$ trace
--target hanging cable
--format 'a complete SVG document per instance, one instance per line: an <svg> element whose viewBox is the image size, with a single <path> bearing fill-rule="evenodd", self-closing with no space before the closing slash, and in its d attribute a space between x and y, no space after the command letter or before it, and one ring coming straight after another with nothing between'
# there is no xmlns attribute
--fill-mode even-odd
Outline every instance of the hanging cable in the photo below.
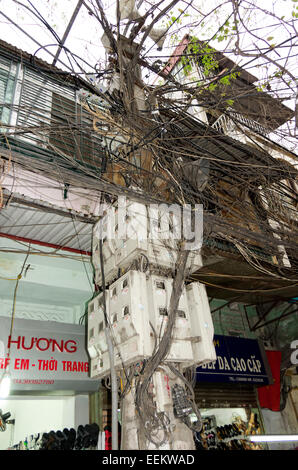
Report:
<svg viewBox="0 0 298 470"><path fill-rule="evenodd" d="M112 450L118 450L118 388L117 377L115 369L114 360L114 349L111 337L110 324L107 312L106 299L106 289L104 268L104 264L102 244L102 240L100 237L99 243L99 247L101 270L102 279L103 303L103 307L105 322L105 332L108 349L110 365L111 384L112 404Z"/></svg>
<svg viewBox="0 0 298 470"><path fill-rule="evenodd" d="M27 254L24 260L19 274L18 274L14 290L13 299L13 303L11 315L11 320L9 336L10 340L12 339L14 324L16 308L17 290L18 292L19 283L22 278L23 272L25 268L26 264L27 261L30 254L31 245L29 243ZM7 358L10 359L10 355L11 341L10 341L7 352Z"/></svg>

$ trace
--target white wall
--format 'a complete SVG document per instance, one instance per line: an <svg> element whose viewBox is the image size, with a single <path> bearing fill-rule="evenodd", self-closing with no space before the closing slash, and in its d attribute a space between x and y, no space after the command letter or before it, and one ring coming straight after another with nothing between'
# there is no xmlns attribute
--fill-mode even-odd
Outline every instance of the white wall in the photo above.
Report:
<svg viewBox="0 0 298 470"><path fill-rule="evenodd" d="M297 418L298 406L298 395L297 391L298 381L298 375L296 375L291 377L291 385L293 389L288 395L286 406L282 412L275 412L268 409L262 409L262 413L264 424L266 434L280 434L284 435L289 434L298 435L298 422ZM295 442L283 442L269 443L268 446L270 450L290 450L298 448L298 440Z"/></svg>
<svg viewBox="0 0 298 470"><path fill-rule="evenodd" d="M23 276L18 286L15 313L15 317L19 318L44 321L53 321L65 323L78 323L80 318L85 311L85 304L92 297L93 291L92 279L93 275L91 264L87 261L83 264L79 256L72 259L51 257L45 256L29 255L27 267L30 264L27 274ZM20 244L12 240L1 238L0 245L14 252L0 253L0 316L11 316L16 278L24 261L24 254L17 253L22 248Z"/></svg>
<svg viewBox="0 0 298 470"><path fill-rule="evenodd" d="M87 395L79 395L75 397L75 405L74 403L75 408L74 412L75 416L75 421L74 425L75 429L77 429L79 425L84 425L83 426L89 423L89 396Z"/></svg>
<svg viewBox="0 0 298 470"><path fill-rule="evenodd" d="M288 399L287 405L284 411L280 412L275 412L268 409L263 409L262 413L266 435L278 434L285 435L290 434L294 434L298 435L298 427L296 419L292 409L292 405ZM298 447L298 439L297 442L284 442L268 443L269 450L292 450Z"/></svg>
<svg viewBox="0 0 298 470"><path fill-rule="evenodd" d="M32 199L48 203L66 210L72 210L82 214L91 214L97 216L101 215L100 204L100 193L96 193L80 188L69 187L67 200L63 197L63 187L56 181L34 173L21 169L19 165L14 165L13 169L5 176L1 186L9 191L13 188L14 194L23 195ZM26 140L32 142L31 137Z"/></svg>
<svg viewBox="0 0 298 470"><path fill-rule="evenodd" d="M89 421L89 404L87 395L80 396L60 397L15 397L9 400L0 400L0 407L3 413L10 412L11 415L10 419L15 419L15 425L8 425L6 432L0 432L0 450L5 450L10 446L18 443L23 440L28 436L43 432L62 430L65 428L77 428L79 424L86 425Z"/></svg>
<svg viewBox="0 0 298 470"><path fill-rule="evenodd" d="M244 422L247 422L247 417L246 412L244 408L215 408L213 409L207 409L209 410L201 409L200 412L202 416L202 417L206 417L214 415L216 419L217 426L223 426L229 424L230 424L234 421L236 417L240 417Z"/></svg>

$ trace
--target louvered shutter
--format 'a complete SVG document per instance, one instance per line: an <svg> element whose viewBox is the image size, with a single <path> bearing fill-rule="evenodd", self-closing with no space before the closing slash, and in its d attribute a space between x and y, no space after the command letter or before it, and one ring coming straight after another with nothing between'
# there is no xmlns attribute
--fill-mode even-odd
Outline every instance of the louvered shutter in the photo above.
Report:
<svg viewBox="0 0 298 470"><path fill-rule="evenodd" d="M224 383L205 383L197 383L195 387L195 401L199 408L225 408L252 407L256 408L258 406L257 401L257 396L256 387L253 385L232 383L234 384Z"/></svg>
<svg viewBox="0 0 298 470"><path fill-rule="evenodd" d="M5 124L9 124L11 112L11 106L5 106L5 104L11 105L13 101L14 88L15 80L15 75L12 70L12 66L13 66L12 62L2 57L0 59L0 121Z"/></svg>

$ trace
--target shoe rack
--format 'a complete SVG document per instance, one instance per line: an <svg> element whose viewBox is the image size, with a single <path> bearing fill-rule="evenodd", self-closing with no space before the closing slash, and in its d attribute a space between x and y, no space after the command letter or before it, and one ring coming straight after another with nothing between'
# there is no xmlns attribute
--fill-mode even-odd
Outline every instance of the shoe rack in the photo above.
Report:
<svg viewBox="0 0 298 470"><path fill-rule="evenodd" d="M97 424L93 423L92 425L79 425L76 431L74 428L64 428L63 430L51 431L28 436L22 441L7 450L93 450L97 448L99 435L99 428Z"/></svg>
<svg viewBox="0 0 298 470"><path fill-rule="evenodd" d="M195 442L197 450L262 450L264 448L247 440L247 435L259 434L261 430L256 413L251 413L250 420L246 423L239 417L234 419L233 422L222 426L216 425L216 416L209 416L203 419L203 426L201 432L195 434Z"/></svg>

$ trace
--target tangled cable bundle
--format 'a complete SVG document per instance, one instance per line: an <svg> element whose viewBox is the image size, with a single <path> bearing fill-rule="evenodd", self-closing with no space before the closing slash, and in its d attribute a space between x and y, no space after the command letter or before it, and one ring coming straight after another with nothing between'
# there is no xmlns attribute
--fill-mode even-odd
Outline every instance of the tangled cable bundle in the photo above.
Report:
<svg viewBox="0 0 298 470"><path fill-rule="evenodd" d="M202 42L194 34L200 35L203 22L215 24L212 9L206 13L205 4L199 9L192 0L181 0L182 7L173 15L179 1L118 1L116 7L115 24L108 22L101 0L87 0L81 3L91 18L100 25L105 35L107 59L101 66L91 66L85 58L73 53L32 3L26 6L15 0L18 5L31 13L54 38L54 44L40 45L24 66L24 70L34 69L41 80L40 89L48 82L71 87L73 103L61 96L55 114L50 106L41 118L39 106L25 102L22 106L5 102L5 108L11 112L27 116L23 123L14 125L1 122L0 191L0 207L5 207L2 187L4 179L14 164L56 181L58 187L71 187L77 196L88 191L97 202L100 198L113 203L120 194L145 204L156 203L203 206L204 246L217 255L220 246L231 247L255 270L270 279L297 284L298 273L297 246L298 239L297 210L297 155L290 149L297 134L297 114L282 104L282 98L289 100L297 98L297 79L287 64L294 55L293 44L298 32L292 16L288 19L246 0L227 2L228 15L220 9L218 30ZM121 399L125 397L135 382L135 405L146 440L159 447L169 438L169 416L157 410L152 391L153 375L164 362L170 348L178 303L186 270L187 251L181 250L179 255L165 331L161 339L151 324L155 345L152 356L142 364L124 368L119 381ZM248 13L268 15L274 27L276 20L286 35L275 46L256 24L251 32L243 19ZM197 430L201 424L199 412L195 406L192 385L194 371L179 372L175 364L166 365L185 386L188 400L197 419ZM261 59L266 66L274 64L275 72L256 85L250 70ZM67 73L36 58L41 49L54 56L54 65L62 50L68 63L60 61ZM16 150L22 138L34 140L35 150L32 158ZM151 269L144 254L129 268L146 272ZM221 54L209 44L217 38L219 43L229 39L228 45ZM230 60L229 54L245 58L246 62L240 67ZM241 39L245 33L251 38L247 43L256 45L243 49ZM85 72L86 66L98 78L92 81ZM189 14L192 23L183 26ZM59 51L55 57L52 52L54 45ZM22 52L20 57L23 62L27 54ZM106 92L99 87L103 82L106 87ZM156 24L164 20L162 29ZM8 14L0 12L10 21Z"/></svg>
<svg viewBox="0 0 298 470"><path fill-rule="evenodd" d="M163 412L158 411L153 399L152 388L152 379L153 375L166 357L170 349L172 341L173 329L175 324L176 312L184 283L185 268L189 252L185 250L181 250L178 256L176 270L176 275L173 282L173 287L169 306L168 321L163 336L158 344L156 332L153 330L156 339L154 351L152 355L145 363L142 371L136 379L135 394L135 404L144 434L149 442L161 447L168 439L169 433L169 417ZM170 369L185 382L187 381L175 368L169 365ZM163 437L159 436L162 431Z"/></svg>

